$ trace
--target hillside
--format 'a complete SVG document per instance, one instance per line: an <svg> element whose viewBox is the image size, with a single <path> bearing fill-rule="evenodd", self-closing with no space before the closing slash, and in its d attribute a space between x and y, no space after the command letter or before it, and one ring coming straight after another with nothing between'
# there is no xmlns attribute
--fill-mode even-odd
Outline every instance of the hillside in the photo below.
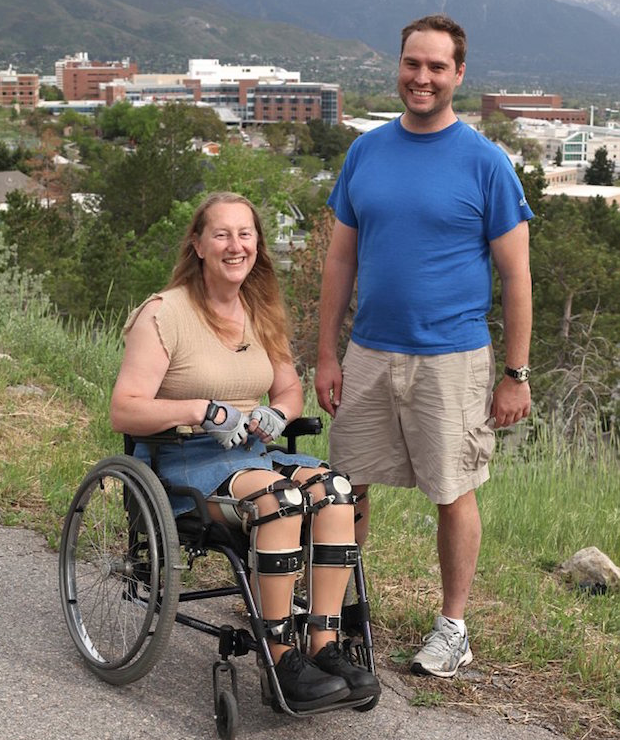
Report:
<svg viewBox="0 0 623 740"><path fill-rule="evenodd" d="M198 0L183 0L179 3L110 0L27 0L17 3L12 0L0 0L0 69L10 63L23 70L34 68L41 73L52 74L54 62L66 54L81 50L87 51L91 58L106 60L128 56L138 61L140 71L185 71L188 58L217 58L229 63L268 60L278 64L286 60L320 58L328 60L344 55L360 63L377 55L361 41L341 41L279 22L250 20L225 9L224 5Z"/></svg>
<svg viewBox="0 0 623 740"><path fill-rule="evenodd" d="M82 49L93 58L111 59L129 56L138 61L141 71L184 71L189 57L219 58L223 63L272 63L301 71L303 78L338 82L350 89L375 87L392 88L401 28L414 17L444 10L464 25L469 36L468 82L478 81L490 87L563 85L567 82L586 89L596 85L618 85L619 63L618 24L595 13L613 0L440 0L396 0L380 3L375 0L314 0L220 0L183 0L175 4L161 0L83 0L0 0L0 69L11 63L19 69L51 74L55 59Z"/></svg>
<svg viewBox="0 0 623 740"><path fill-rule="evenodd" d="M469 76L496 78L509 74L538 75L544 73L571 78L581 82L592 79L617 79L619 72L619 25L606 20L585 7L577 7L552 0L398 0L380 3L375 0L321 0L310 3L305 0L291 0L287 4L280 0L227 0L228 7L241 13L264 20L282 20L314 31L344 38L357 38L382 52L395 56L399 53L400 30L412 19L432 13L445 12L462 24L467 31L469 44Z"/></svg>

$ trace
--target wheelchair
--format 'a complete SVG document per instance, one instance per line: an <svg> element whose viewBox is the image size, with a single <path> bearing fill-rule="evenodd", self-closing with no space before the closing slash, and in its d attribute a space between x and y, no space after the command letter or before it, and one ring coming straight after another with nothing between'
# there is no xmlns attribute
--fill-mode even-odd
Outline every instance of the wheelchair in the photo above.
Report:
<svg viewBox="0 0 623 740"><path fill-rule="evenodd" d="M346 707L365 712L377 705L379 696L343 701L314 710L291 709L283 695L268 646L267 631L252 591L247 558L251 539L242 532L210 519L205 499L199 490L188 487L174 487L158 475L158 450L160 444L182 444L194 434L191 427L181 427L148 437L124 437L124 454L107 458L94 465L82 481L72 501L64 523L59 556L59 577L62 606L69 633L89 669L105 682L120 686L144 677L163 654L175 621L218 639L218 658L212 666L214 713L218 735L226 740L234 739L239 723L237 677L234 659L254 652L259 669L263 703L296 718ZM339 638L351 661L375 673L370 615L361 555L357 549L353 594L343 603ZM179 603L229 596L242 597L250 629L210 623L179 611ZM181 590L182 573L191 569L196 557L215 557L215 553L223 554L231 567L234 583L198 590ZM308 585L302 577L296 583L293 612L297 646L304 652ZM271 446L292 453L296 451L297 436L320 433L322 425L320 418L302 418L290 423L284 432L288 447ZM169 496L190 496L195 504L193 511L175 518ZM150 450L150 466L131 455L137 442L146 442ZM225 506L240 506L234 498L214 495L209 500ZM311 572L311 558L308 553L308 578Z"/></svg>

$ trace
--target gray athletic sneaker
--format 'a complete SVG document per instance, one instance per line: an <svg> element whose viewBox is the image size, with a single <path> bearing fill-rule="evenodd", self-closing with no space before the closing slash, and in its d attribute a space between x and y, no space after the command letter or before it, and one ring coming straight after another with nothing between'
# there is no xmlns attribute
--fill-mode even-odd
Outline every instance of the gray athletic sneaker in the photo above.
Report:
<svg viewBox="0 0 623 740"><path fill-rule="evenodd" d="M467 635L462 636L454 623L442 616L438 616L435 620L432 631L423 638L423 646L414 656L410 671L414 674L431 675L442 677L451 677L455 675L459 667L471 663L473 658Z"/></svg>

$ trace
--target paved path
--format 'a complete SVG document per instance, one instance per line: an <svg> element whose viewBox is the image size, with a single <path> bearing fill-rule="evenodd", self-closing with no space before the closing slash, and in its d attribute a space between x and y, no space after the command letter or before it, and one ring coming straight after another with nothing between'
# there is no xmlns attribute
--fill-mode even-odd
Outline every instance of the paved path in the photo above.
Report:
<svg viewBox="0 0 623 740"><path fill-rule="evenodd" d="M217 736L212 714L211 666L215 658L215 639L176 624L165 655L148 676L126 687L114 687L100 681L86 668L68 634L61 611L57 580L57 557L38 534L17 528L0 527L0 740L209 740ZM426 709L410 707L406 698L410 693L396 674L381 671L383 691L379 705L371 712L338 711L301 720L276 714L261 705L257 674L252 655L237 659L240 695L241 725L236 740L386 740L559 740L563 737L536 726L511 724L492 713L471 714L438 708Z"/></svg>

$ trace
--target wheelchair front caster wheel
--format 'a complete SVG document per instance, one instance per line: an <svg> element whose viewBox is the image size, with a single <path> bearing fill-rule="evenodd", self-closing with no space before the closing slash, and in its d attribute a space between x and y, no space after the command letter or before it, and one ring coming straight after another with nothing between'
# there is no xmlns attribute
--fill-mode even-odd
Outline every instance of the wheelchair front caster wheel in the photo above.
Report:
<svg viewBox="0 0 623 740"><path fill-rule="evenodd" d="M224 689L219 695L217 705L216 721L218 736L224 740L234 740L239 722L239 715L237 702L232 692Z"/></svg>

